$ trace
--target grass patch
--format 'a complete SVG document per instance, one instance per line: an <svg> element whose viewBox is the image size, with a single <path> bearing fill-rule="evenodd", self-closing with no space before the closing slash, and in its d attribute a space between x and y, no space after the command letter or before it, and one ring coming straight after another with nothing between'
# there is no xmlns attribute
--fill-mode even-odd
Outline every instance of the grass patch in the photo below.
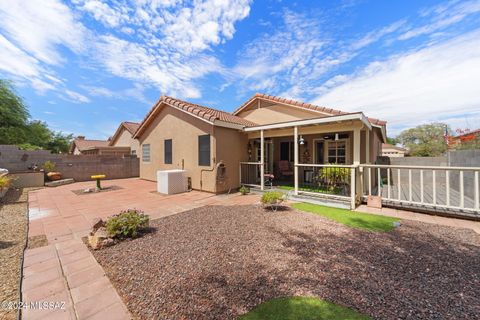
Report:
<svg viewBox="0 0 480 320"><path fill-rule="evenodd" d="M394 222L400 221L400 219L379 215L370 214L352 211L345 209L335 208L307 203L295 203L291 206L298 210L314 213L348 226L355 228L363 229L373 231L377 231L386 232L394 229Z"/></svg>
<svg viewBox="0 0 480 320"><path fill-rule="evenodd" d="M350 319L354 320L359 319L370 319L370 318L351 309L341 306L319 299L311 297L286 297L271 300L261 304L245 315L240 317L241 320L315 320Z"/></svg>

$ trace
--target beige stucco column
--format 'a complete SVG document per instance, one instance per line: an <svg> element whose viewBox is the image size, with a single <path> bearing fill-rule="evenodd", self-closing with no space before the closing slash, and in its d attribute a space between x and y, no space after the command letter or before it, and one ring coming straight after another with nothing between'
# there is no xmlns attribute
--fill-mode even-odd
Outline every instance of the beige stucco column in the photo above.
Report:
<svg viewBox="0 0 480 320"><path fill-rule="evenodd" d="M298 156L299 151L298 142L298 126L295 126L294 129L294 194L298 196L298 186L299 188L298 174L299 170L298 169L298 165L299 161Z"/></svg>
<svg viewBox="0 0 480 320"><path fill-rule="evenodd" d="M261 153L260 158L260 163L261 161L260 167L261 185L261 190L264 190L264 132L262 129L260 132L260 145L261 143L260 150Z"/></svg>
<svg viewBox="0 0 480 320"><path fill-rule="evenodd" d="M357 166L360 164L361 160L360 152L361 148L361 128L354 128L353 137L353 165ZM355 188L355 197L352 193L352 210L355 206L356 200L361 196L362 190L362 182L358 177L360 173L358 168L354 168L355 171L351 181L351 188Z"/></svg>

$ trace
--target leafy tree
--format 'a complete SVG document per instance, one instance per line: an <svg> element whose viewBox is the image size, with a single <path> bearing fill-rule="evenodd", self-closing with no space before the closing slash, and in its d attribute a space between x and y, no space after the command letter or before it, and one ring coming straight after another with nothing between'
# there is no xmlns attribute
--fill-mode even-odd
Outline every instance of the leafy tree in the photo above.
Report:
<svg viewBox="0 0 480 320"><path fill-rule="evenodd" d="M13 87L11 82L4 80L0 79L0 127L17 127L25 125L28 119L29 115L28 110L22 98L18 96Z"/></svg>
<svg viewBox="0 0 480 320"><path fill-rule="evenodd" d="M396 138L391 137L387 137L387 143L392 145L396 145L398 143L398 139Z"/></svg>
<svg viewBox="0 0 480 320"><path fill-rule="evenodd" d="M399 142L410 150L409 154L412 156L419 156L428 157L439 156L443 154L447 151L447 145L444 138L446 127L449 133L450 129L445 123L432 123L430 124L420 125L416 127L402 131L397 138Z"/></svg>
<svg viewBox="0 0 480 320"><path fill-rule="evenodd" d="M66 135L61 132L55 132L49 129L46 123L41 121L35 120L29 121L29 114L28 109L22 98L15 92L11 82L0 79L0 144L11 144L16 145L25 150L31 150L46 149L56 153L64 152L68 152L70 142L72 139L72 135Z"/></svg>

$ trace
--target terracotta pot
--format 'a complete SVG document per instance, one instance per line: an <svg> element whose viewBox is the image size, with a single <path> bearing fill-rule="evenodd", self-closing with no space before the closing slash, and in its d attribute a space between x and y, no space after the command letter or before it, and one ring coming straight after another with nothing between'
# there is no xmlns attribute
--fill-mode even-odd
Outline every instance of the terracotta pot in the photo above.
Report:
<svg viewBox="0 0 480 320"><path fill-rule="evenodd" d="M46 174L48 175L47 176L48 180L53 181L60 180L62 178L62 174L59 172L50 172Z"/></svg>

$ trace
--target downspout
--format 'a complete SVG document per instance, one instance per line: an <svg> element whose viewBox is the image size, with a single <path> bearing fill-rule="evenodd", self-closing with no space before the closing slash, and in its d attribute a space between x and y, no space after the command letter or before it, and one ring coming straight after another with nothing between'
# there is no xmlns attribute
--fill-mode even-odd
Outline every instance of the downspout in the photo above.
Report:
<svg viewBox="0 0 480 320"><path fill-rule="evenodd" d="M213 163L211 168L209 169L201 169L200 174L200 191L203 191L203 172L212 172L215 170L216 166L216 157L217 156L213 157ZM215 129L215 125L213 124L212 134L214 141L213 145L213 149L216 156L216 140ZM215 180L214 193L218 192L217 191L217 185Z"/></svg>

